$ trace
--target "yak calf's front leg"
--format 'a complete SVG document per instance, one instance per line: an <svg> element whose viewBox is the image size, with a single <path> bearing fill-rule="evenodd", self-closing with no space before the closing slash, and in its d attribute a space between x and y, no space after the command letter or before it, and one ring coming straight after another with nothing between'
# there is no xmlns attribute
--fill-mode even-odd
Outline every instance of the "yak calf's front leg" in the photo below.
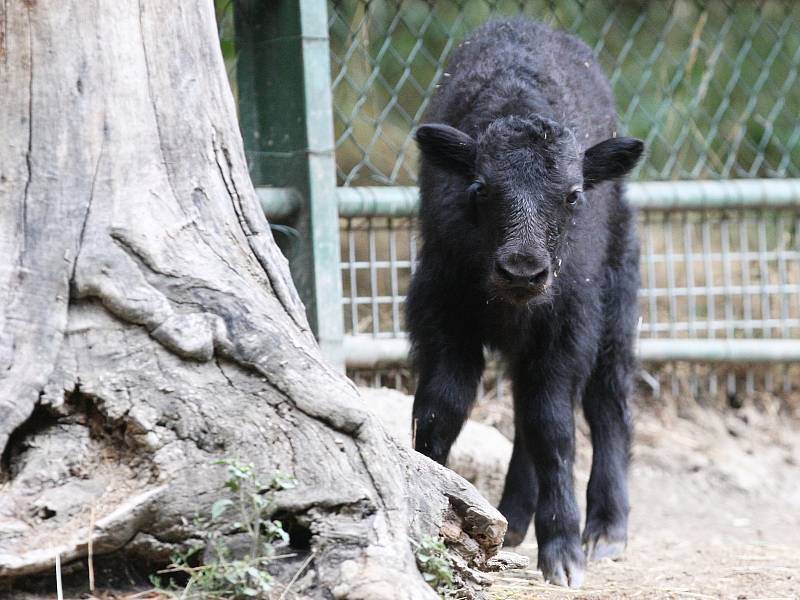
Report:
<svg viewBox="0 0 800 600"><path fill-rule="evenodd" d="M514 380L515 406L522 413L517 416L518 432L525 436L525 443L534 465L538 482L538 496L534 520L538 549L538 567L547 581L563 586L578 587L582 584L585 567L585 559L580 540L580 512L574 495L573 472L575 437L571 381L557 381L557 375L535 377L531 372L518 373ZM520 493L531 493L528 489Z"/></svg>
<svg viewBox="0 0 800 600"><path fill-rule="evenodd" d="M416 349L414 362L419 374L419 380L414 400L412 429L415 449L441 464L445 464L450 450L468 416L476 395L477 387L484 368L484 362L481 345L453 345L446 350Z"/></svg>

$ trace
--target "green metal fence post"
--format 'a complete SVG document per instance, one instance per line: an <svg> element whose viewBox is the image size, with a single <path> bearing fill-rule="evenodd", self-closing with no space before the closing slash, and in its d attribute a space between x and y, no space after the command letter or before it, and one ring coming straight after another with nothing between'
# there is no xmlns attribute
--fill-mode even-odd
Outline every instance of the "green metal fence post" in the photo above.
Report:
<svg viewBox="0 0 800 600"><path fill-rule="evenodd" d="M343 333L338 214L337 208L328 29L326 0L242 0L236 4L235 21L240 121L252 179L255 185L294 189L302 200L294 224L300 238L282 246L289 256L295 283L306 307L309 320L326 358L341 369L344 364L342 345Z"/></svg>

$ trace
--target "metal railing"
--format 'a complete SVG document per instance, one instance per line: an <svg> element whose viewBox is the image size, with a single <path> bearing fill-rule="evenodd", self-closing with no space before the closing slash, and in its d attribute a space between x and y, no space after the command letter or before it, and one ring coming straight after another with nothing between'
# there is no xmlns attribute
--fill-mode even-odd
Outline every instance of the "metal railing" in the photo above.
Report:
<svg viewBox="0 0 800 600"><path fill-rule="evenodd" d="M445 62L464 34L491 16L523 13L576 33L591 46L614 86L623 131L646 139L649 153L628 187L627 198L641 210L642 268L640 357L647 362L729 363L732 369L758 362L787 364L800 358L800 55L800 4L787 0L740 2L686 0L673 2L444 0L285 0L269 3L241 0L233 12L219 11L236 33L227 56L235 75L245 147L262 204L271 220L290 224L298 235L280 240L292 263L295 278L323 347L332 359L362 373L402 365L407 351L403 320L404 295L415 263L416 151L410 134L419 122L440 78L447 77Z"/></svg>

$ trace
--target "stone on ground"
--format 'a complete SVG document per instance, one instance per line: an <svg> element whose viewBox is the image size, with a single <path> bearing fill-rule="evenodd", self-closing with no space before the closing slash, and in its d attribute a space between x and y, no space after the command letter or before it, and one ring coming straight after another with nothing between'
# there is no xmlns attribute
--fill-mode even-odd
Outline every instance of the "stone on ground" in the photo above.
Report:
<svg viewBox="0 0 800 600"><path fill-rule="evenodd" d="M512 453L512 443L494 427L468 420L452 449L447 466L470 482L495 506L499 503L507 468ZM412 440L412 412L413 398L395 390L387 389L362 388L360 391L369 409L375 413L389 432L404 445L411 446Z"/></svg>

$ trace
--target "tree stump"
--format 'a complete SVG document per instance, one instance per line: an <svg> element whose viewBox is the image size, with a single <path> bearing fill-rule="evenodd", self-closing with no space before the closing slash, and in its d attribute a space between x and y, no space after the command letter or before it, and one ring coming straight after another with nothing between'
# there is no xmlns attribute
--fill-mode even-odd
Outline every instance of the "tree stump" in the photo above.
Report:
<svg viewBox="0 0 800 600"><path fill-rule="evenodd" d="M191 520L218 499L226 468L211 464L219 458L243 457L265 474L279 471L293 475L299 485L276 495L277 509L292 526L295 551L311 559L304 596L358 599L437 597L417 570L412 541L443 531L471 567L481 567L498 549L506 527L502 516L457 475L394 443L366 411L354 386L322 361L283 257L274 242L248 176L234 106L218 44L212 2L22 1L0 5L0 84L4 108L0 115L0 386L0 578L51 570L57 552L64 562L85 556L90 535L96 554L121 550L158 561L199 535Z"/></svg>

